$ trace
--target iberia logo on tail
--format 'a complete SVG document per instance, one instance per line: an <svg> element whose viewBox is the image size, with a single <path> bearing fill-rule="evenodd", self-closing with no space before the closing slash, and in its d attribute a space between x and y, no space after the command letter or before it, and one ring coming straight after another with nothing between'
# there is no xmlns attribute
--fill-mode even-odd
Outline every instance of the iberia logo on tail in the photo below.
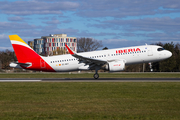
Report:
<svg viewBox="0 0 180 120"><path fill-rule="evenodd" d="M29 69L32 70L47 71L51 72L55 72L55 71L45 60L44 61L45 57L42 57L39 55L27 44L17 35L9 35L10 40L13 47L15 53L18 60L18 61L17 65L18 64L23 68ZM41 65L42 63L45 64L45 68L44 65L42 68Z"/></svg>

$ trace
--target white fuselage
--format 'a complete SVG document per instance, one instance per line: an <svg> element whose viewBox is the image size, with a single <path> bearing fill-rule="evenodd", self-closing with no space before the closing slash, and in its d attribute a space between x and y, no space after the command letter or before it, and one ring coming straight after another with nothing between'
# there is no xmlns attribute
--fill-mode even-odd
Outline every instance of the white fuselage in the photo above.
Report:
<svg viewBox="0 0 180 120"><path fill-rule="evenodd" d="M114 61L117 60L124 60L126 65L131 64L141 63L152 62L163 60L168 58L171 57L172 53L170 51L166 50L162 50L158 51L158 48L162 48L162 47L154 45L145 45L143 46L138 46L121 48L106 50L104 50L89 52L78 53L78 55L84 56L84 57L96 59L101 60L105 60L108 62ZM61 55L46 57L41 57L57 72L66 71L85 70L89 70L89 66L82 62L79 62L78 59L69 54L65 55ZM42 67L46 67L42 62Z"/></svg>

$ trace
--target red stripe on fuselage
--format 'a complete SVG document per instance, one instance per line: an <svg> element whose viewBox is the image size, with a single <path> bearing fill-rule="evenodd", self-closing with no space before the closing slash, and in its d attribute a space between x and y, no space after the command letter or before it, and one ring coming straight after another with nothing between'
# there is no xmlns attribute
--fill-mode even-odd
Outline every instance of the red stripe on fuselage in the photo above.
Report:
<svg viewBox="0 0 180 120"><path fill-rule="evenodd" d="M28 68L21 65L22 68L32 70L40 71L53 72L57 72L45 61L43 61L45 60L41 58L36 52L29 48L21 45L16 44L12 44L13 47L19 63L32 63L32 66L28 67Z"/></svg>

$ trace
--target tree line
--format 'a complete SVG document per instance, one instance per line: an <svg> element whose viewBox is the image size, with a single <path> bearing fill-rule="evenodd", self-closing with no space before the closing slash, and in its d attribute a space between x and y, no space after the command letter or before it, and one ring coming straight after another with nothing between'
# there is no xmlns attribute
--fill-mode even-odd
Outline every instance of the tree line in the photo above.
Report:
<svg viewBox="0 0 180 120"><path fill-rule="evenodd" d="M152 45L158 45L163 47L163 48L172 52L172 57L168 59L161 61L152 63L152 68L154 72L180 72L180 45L179 43L175 44L173 42L164 44L160 42L159 43L155 43ZM93 51L98 49L103 46L101 41L96 40L91 38L81 38L77 39L77 52L84 52ZM17 59L14 53L14 52L7 50L3 51L0 51L0 70L3 69L10 69L9 66L10 62L14 62L18 60ZM141 64L127 65L125 71L128 72L140 72L144 71L145 72L149 72L150 70L149 64L147 63L143 64ZM65 52L65 51L60 49L58 50L53 52L54 55L60 54L64 54ZM109 47L104 47L103 50L107 50L108 48Z"/></svg>
<svg viewBox="0 0 180 120"><path fill-rule="evenodd" d="M9 50L4 50L6 51L0 51L0 70L3 69L9 69L10 67L9 66L10 62L14 62L18 60L17 59L14 53L15 52L13 52Z"/></svg>

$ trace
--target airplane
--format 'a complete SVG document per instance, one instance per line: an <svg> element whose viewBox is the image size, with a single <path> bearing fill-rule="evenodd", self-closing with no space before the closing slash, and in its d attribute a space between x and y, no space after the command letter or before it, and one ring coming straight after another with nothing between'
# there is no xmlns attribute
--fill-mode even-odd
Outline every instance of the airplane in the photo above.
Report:
<svg viewBox="0 0 180 120"><path fill-rule="evenodd" d="M78 53L74 52L69 46L65 45L67 49L70 54L51 56L45 57L38 54L26 43L17 35L9 35L10 40L14 50L17 57L18 62L9 64L11 65L9 66L15 68L20 68L30 70L40 71L51 72L63 72L85 70L95 70L94 78L97 79L99 78L98 70L103 69L107 70L110 72L117 72L125 70L125 65L143 63L154 62L163 60L171 57L172 53L169 51L164 49L163 47L155 45L148 45L136 46L120 48L105 50Z"/></svg>

